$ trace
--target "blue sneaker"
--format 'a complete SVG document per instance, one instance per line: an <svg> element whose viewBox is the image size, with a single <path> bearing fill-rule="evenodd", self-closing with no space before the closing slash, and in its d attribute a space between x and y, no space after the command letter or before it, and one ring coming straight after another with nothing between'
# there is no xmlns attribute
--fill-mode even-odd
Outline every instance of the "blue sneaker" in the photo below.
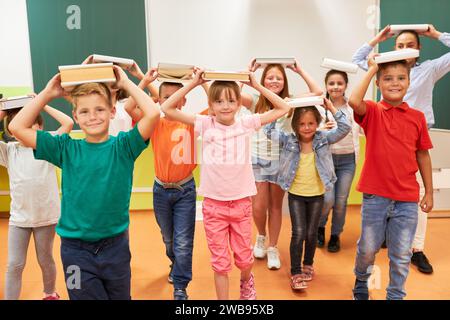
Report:
<svg viewBox="0 0 450 320"><path fill-rule="evenodd" d="M188 296L186 292L186 289L175 289L174 292L174 300L188 300Z"/></svg>
<svg viewBox="0 0 450 320"><path fill-rule="evenodd" d="M369 300L369 292L368 288L367 281L361 281L357 279L355 281L355 285L353 291L353 300Z"/></svg>

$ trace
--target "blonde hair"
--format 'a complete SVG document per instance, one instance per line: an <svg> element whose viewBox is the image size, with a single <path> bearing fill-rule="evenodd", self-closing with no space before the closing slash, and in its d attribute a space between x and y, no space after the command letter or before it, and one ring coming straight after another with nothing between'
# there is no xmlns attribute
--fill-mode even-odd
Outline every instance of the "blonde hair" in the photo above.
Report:
<svg viewBox="0 0 450 320"><path fill-rule="evenodd" d="M223 91L225 91L225 94L228 99L233 91L236 97L239 102L241 101L241 92L239 87L237 83L233 81L214 81L211 85L208 91L208 102L209 106L211 106L213 102L219 99Z"/></svg>
<svg viewBox="0 0 450 320"><path fill-rule="evenodd" d="M282 65L278 64L269 64L264 68L261 78L260 82L264 87L264 81L269 70L273 68L279 70L282 74L284 81L284 86L282 91L278 95L283 99L290 96L288 88L288 81L285 70ZM255 106L255 113L264 113L272 109L273 107L272 103L264 96L260 94L258 101ZM292 111L289 112L289 118L291 115Z"/></svg>
<svg viewBox="0 0 450 320"><path fill-rule="evenodd" d="M91 95L95 94L99 95L104 98L110 107L112 108L113 103L112 102L112 98L110 90L105 84L101 83L87 83L76 86L70 93L72 103L75 110L77 106L77 101L79 97Z"/></svg>

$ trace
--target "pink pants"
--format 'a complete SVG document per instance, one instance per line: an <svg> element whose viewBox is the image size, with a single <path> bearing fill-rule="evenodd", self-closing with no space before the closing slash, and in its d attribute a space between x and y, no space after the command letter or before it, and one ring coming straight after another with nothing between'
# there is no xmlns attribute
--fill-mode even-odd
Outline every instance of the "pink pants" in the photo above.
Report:
<svg viewBox="0 0 450 320"><path fill-rule="evenodd" d="M212 267L215 272L225 274L231 271L231 257L229 247L231 247L234 255L235 265L241 270L246 269L252 265L254 260L253 256L251 243L252 237L252 205L250 196L242 199L227 201L221 201L208 198L205 198L203 202L203 220L209 249L211 253L211 261Z"/></svg>

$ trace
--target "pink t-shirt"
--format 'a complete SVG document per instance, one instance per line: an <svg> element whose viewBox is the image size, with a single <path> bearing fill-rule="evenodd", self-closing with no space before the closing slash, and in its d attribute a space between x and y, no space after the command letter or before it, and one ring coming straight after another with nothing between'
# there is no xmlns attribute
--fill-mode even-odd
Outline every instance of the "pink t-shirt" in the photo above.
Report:
<svg viewBox="0 0 450 320"><path fill-rule="evenodd" d="M218 123L214 116L196 115L194 130L195 134L202 136L202 158L200 162L200 186L198 192L202 196L213 199L223 201L235 200L254 195L257 193L252 167L251 158L251 137L253 132L261 127L260 115L259 114L245 116L239 119L232 125L228 126Z"/></svg>

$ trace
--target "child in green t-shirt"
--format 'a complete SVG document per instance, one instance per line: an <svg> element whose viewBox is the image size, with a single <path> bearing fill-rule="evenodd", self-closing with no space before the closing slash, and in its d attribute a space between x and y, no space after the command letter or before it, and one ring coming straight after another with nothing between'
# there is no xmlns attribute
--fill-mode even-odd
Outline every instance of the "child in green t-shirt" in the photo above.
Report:
<svg viewBox="0 0 450 320"><path fill-rule="evenodd" d="M56 229L61 238L61 255L70 299L130 299L131 258L128 239L129 210L134 164L135 160L148 145L148 141L159 118L159 109L153 101L129 79L121 68L115 66L114 71L117 79L116 87L125 90L136 100L144 115L134 128L127 132L122 132L116 137L109 136L108 131L110 120L114 118L115 110L111 97L110 89L103 83L90 83L79 85L72 90L69 97L73 104L73 118L86 135L86 139L73 139L67 134L53 136L43 131L35 131L31 129L35 117L49 101L68 94L61 86L60 74L53 77L42 92L19 112L10 125L11 132L27 146L34 149L35 158L48 161L62 169L62 205L61 216Z"/></svg>

